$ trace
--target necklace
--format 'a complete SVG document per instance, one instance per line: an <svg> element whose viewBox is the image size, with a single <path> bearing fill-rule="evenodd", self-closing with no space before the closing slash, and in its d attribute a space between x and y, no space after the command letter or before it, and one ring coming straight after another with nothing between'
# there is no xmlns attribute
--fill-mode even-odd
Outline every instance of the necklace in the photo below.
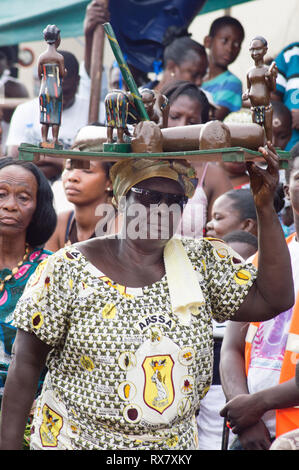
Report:
<svg viewBox="0 0 299 470"><path fill-rule="evenodd" d="M26 243L25 247L26 245L25 253L22 259L17 265L16 267L11 270L11 274L7 275L4 279L0 281L0 292L2 292L4 288L6 282L13 278L15 274L19 271L20 266L27 260L30 250L29 245Z"/></svg>

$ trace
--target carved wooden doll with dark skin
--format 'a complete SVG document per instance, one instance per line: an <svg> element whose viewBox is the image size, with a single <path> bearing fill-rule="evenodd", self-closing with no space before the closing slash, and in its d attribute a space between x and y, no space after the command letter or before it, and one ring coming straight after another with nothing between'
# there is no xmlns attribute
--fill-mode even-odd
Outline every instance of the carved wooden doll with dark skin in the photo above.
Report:
<svg viewBox="0 0 299 470"><path fill-rule="evenodd" d="M242 98L244 101L248 99L250 100L252 113L252 121L263 126L265 130L267 140L272 141L272 122L273 112L270 97L271 92L275 91L276 86L277 68L274 62L270 67L264 64L264 57L267 52L267 42L262 36L257 36L250 42L250 52L255 65L247 72L247 91L243 94Z"/></svg>
<svg viewBox="0 0 299 470"><path fill-rule="evenodd" d="M45 40L48 45L47 50L40 55L38 63L38 74L41 81L41 86L39 98L40 100L40 121L42 125L41 131L42 135L42 141L41 146L46 147L54 147L59 144L58 139L59 129L61 121L62 107L62 80L66 71L64 65L64 57L56 51L60 44L60 30L54 25L48 25L43 32ZM48 143L48 133L50 125L52 128L52 134L53 138L52 143Z"/></svg>

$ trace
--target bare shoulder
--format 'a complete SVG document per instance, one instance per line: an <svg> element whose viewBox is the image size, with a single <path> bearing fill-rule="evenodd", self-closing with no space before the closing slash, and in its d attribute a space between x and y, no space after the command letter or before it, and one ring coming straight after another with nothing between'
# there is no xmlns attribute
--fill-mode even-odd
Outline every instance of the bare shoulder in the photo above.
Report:
<svg viewBox="0 0 299 470"><path fill-rule="evenodd" d="M63 247L65 243L65 236L69 219L71 217L72 211L65 211L58 214L56 228L53 234L47 242L45 248L53 252L55 252L59 249Z"/></svg>
<svg viewBox="0 0 299 470"><path fill-rule="evenodd" d="M232 189L232 184L224 169L220 165L212 163L208 165L206 176L206 184L212 187L218 187L219 184L227 186L228 189Z"/></svg>

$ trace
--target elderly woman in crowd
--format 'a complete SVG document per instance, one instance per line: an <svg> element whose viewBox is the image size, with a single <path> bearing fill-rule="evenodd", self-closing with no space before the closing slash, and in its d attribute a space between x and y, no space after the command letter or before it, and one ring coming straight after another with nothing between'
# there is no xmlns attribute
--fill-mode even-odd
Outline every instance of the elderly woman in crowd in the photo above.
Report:
<svg viewBox="0 0 299 470"><path fill-rule="evenodd" d="M61 249L46 260L36 275L32 277L15 311L15 324L18 328L14 359L5 388L1 426L1 449L17 449L21 447L25 422L32 403L39 375L47 359L48 373L36 408L31 439L31 449L195 449L197 432L194 415L211 382L212 368L212 316L220 322L229 319L239 321L264 320L290 307L294 298L289 255L278 219L273 206L273 196L278 178L278 160L270 143L268 149L261 149L268 164L267 171L251 165L250 174L259 223L260 256L258 274L252 265L244 263L237 254L221 241L214 239L190 240L172 238L176 222L175 212L182 211L187 199L193 195L196 183L194 170L187 162L146 159L132 159L120 161L113 166L110 173L113 184L115 201L124 215L122 231L115 236L95 238ZM271 232L271 246L266 236Z"/></svg>
<svg viewBox="0 0 299 470"><path fill-rule="evenodd" d="M51 253L42 247L54 231L56 223L56 214L53 207L53 195L48 182L43 174L36 166L29 162L16 161L11 158L7 157L0 159L0 327L1 331L0 340L1 353L0 366L0 401L1 401L7 374L8 367L11 361L12 346L16 335L16 328L12 325L14 308L24 289L27 282L38 266Z"/></svg>

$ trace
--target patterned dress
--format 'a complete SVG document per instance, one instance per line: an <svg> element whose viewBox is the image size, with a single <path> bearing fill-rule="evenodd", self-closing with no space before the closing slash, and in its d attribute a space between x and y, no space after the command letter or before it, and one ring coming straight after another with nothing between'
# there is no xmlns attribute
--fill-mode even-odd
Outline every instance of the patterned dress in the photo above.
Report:
<svg viewBox="0 0 299 470"><path fill-rule="evenodd" d="M23 330L32 332L53 348L47 359L48 373L37 406L32 428L31 445L32 449L138 449L142 450L197 449L197 428L194 416L211 383L213 358L212 316L220 322L230 319L241 304L256 276L255 267L247 264L221 241L215 239L183 240L184 246L197 274L205 299L205 304L193 314L190 326L183 326L172 312L166 275L161 280L143 288L129 288L116 284L97 269L73 246L61 249L41 264L26 289L15 310L15 325Z"/></svg>
<svg viewBox="0 0 299 470"><path fill-rule="evenodd" d="M54 125L52 124L61 125L62 104L62 83L61 79L59 75L59 66L56 64L43 64L43 71L40 92L39 96L40 108L40 123L45 124Z"/></svg>
<svg viewBox="0 0 299 470"><path fill-rule="evenodd" d="M16 328L12 325L14 309L24 290L26 284L30 277L34 272L38 265L42 261L52 253L42 249L34 249L30 254L27 259L20 267L18 271L10 280L6 282L3 290L0 294L0 403L1 403L7 372L11 359L12 346L16 335ZM4 269L0 271L0 278L1 280L12 273L9 269Z"/></svg>

